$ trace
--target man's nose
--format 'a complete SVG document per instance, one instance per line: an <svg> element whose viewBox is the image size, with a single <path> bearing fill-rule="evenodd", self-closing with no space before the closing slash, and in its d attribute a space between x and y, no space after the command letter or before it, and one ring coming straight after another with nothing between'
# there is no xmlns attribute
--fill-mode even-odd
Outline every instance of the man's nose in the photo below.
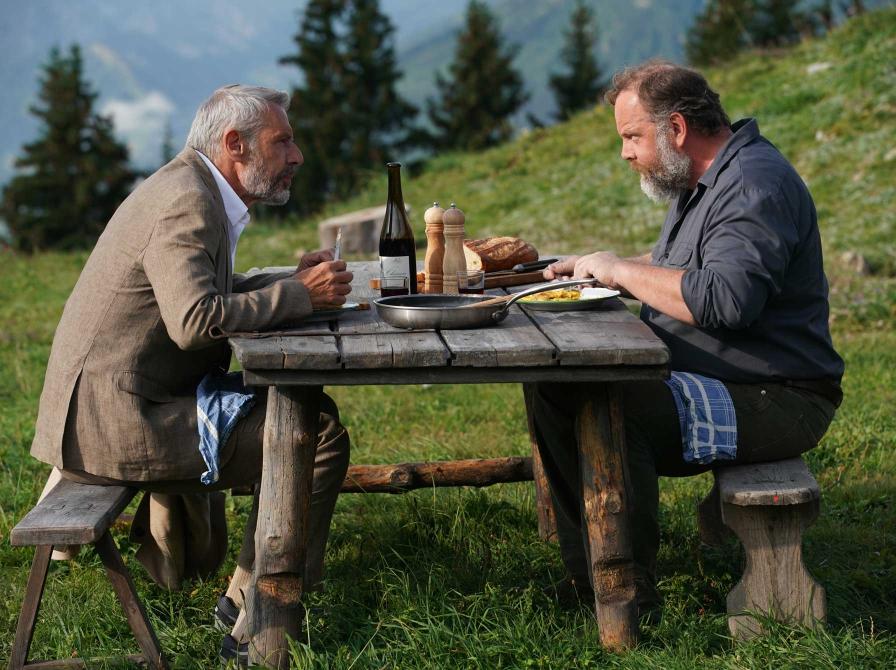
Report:
<svg viewBox="0 0 896 670"><path fill-rule="evenodd" d="M629 161L633 160L635 158L635 154L632 150L630 146L627 142L623 142L620 153L622 159Z"/></svg>
<svg viewBox="0 0 896 670"><path fill-rule="evenodd" d="M301 151L295 143L293 143L291 149L288 159L289 164L300 166L304 163L304 159L303 155Z"/></svg>

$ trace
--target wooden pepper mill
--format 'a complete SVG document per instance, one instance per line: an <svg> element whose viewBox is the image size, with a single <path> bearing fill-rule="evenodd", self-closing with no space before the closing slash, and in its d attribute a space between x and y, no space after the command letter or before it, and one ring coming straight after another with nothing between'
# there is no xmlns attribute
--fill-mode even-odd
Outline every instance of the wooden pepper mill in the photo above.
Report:
<svg viewBox="0 0 896 670"><path fill-rule="evenodd" d="M443 223L445 242L445 250L442 268L443 276L443 285L442 290L444 294L458 295L457 271L466 271L466 260L463 247L465 217L464 212L456 207L455 203L451 203L451 207L443 212Z"/></svg>
<svg viewBox="0 0 896 670"><path fill-rule="evenodd" d="M427 239L427 248L424 262L425 282L424 292L428 294L437 294L443 291L443 262L445 250L445 240L443 232L443 215L445 210L439 206L439 202L434 202L432 206L424 212L425 232Z"/></svg>

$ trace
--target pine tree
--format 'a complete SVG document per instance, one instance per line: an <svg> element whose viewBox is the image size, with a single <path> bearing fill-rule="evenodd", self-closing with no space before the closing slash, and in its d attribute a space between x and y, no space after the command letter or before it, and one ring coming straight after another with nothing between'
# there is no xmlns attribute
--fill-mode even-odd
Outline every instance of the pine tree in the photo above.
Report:
<svg viewBox="0 0 896 670"><path fill-rule="evenodd" d="M176 155L176 150L174 146L174 142L172 126L170 116L166 121L163 132L162 143L160 151L161 159L161 164L165 165L171 161Z"/></svg>
<svg viewBox="0 0 896 670"><path fill-rule="evenodd" d="M350 0L350 11L347 20L344 78L344 103L347 120L347 163L357 171L338 190L352 192L360 175L357 170L379 169L387 162L396 158L392 152L412 145L414 132L411 125L417 114L417 109L397 94L396 86L402 75L398 70L393 37L394 29L387 16L379 10L379 0Z"/></svg>
<svg viewBox="0 0 896 670"><path fill-rule="evenodd" d="M755 9L747 28L753 44L763 47L773 47L782 46L798 42L800 38L799 26L805 22L804 14L799 8L800 0L756 0Z"/></svg>
<svg viewBox="0 0 896 670"><path fill-rule="evenodd" d="M29 111L41 120L41 137L23 147L23 153L15 162L18 173L3 190L2 211L18 248L29 252L52 247L65 249L87 246L95 242L109 218L127 194L135 176L128 166L127 148L115 139L111 119L93 113L93 104L97 95L83 78L82 60L79 47L74 44L66 57L55 47L44 67L38 104L31 106Z"/></svg>
<svg viewBox="0 0 896 670"><path fill-rule="evenodd" d="M291 208L305 214L317 211L328 199L345 197L355 192L365 172L380 168L398 148L407 145L413 133L411 122L418 111L398 95L395 85L400 78L393 42L394 27L380 10L378 0L310 0L294 40L298 49L295 54L281 58L279 63L298 67L305 82L294 89L290 117L297 142L305 157L305 164L294 178Z"/></svg>
<svg viewBox="0 0 896 670"><path fill-rule="evenodd" d="M594 53L594 47L596 40L596 29L594 25L594 16L582 0L578 0L570 18L570 28L565 34L565 43L561 53L561 59L566 67L566 74L553 74L549 80L549 84L554 93L557 110L556 116L558 120L566 120L574 113L594 104L604 87L602 80L603 74L598 66Z"/></svg>
<svg viewBox="0 0 896 670"><path fill-rule="evenodd" d="M707 65L724 62L732 58L750 44L750 37L747 31L747 23L752 20L754 9L754 0L709 0L686 35L685 51L688 62L697 65Z"/></svg>
<svg viewBox="0 0 896 670"><path fill-rule="evenodd" d="M298 50L295 54L281 58L280 63L297 67L305 81L293 89L289 116L296 141L304 156L304 164L297 172L293 181L289 209L305 215L318 210L334 191L342 161L345 132L344 121L340 112L343 61L337 44L337 23L346 5L345 0L310 0L301 19L299 30L293 38Z"/></svg>
<svg viewBox="0 0 896 670"><path fill-rule="evenodd" d="M689 62L699 65L719 63L729 60L746 47L777 47L799 42L802 32L812 32L813 17L810 12L804 12L800 7L800 0L709 0L688 32L686 40L685 51Z"/></svg>
<svg viewBox="0 0 896 670"><path fill-rule="evenodd" d="M428 114L435 131L431 140L435 148L479 149L503 142L512 135L513 129L510 118L529 99L523 88L523 80L512 64L517 48L504 46L496 20L485 4L477 0L471 0L466 12L465 25L458 39L453 61L449 67L449 80L438 73L435 79L437 94L426 102Z"/></svg>

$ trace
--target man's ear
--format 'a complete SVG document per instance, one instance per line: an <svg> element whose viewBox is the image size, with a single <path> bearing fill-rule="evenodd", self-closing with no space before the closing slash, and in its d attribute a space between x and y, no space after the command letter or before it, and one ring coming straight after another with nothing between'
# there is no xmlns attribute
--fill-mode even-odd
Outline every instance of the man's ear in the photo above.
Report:
<svg viewBox="0 0 896 670"><path fill-rule="evenodd" d="M678 149L682 149L687 138L688 132L688 127L685 118L678 112L674 112L670 115L669 120L673 143Z"/></svg>
<svg viewBox="0 0 896 670"><path fill-rule="evenodd" d="M245 161L248 155L248 149L247 144L238 131L231 129L226 132L224 138L224 145L227 155L235 162L241 162Z"/></svg>

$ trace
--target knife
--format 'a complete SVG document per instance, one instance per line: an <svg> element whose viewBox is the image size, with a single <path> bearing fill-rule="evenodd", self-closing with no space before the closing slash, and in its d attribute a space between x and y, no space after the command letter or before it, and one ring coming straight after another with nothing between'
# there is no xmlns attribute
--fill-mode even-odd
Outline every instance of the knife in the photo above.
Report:
<svg viewBox="0 0 896 670"><path fill-rule="evenodd" d="M552 259L547 259L514 265L512 269L513 273L518 273L534 271L544 269L553 263L557 262L557 258L550 258Z"/></svg>

